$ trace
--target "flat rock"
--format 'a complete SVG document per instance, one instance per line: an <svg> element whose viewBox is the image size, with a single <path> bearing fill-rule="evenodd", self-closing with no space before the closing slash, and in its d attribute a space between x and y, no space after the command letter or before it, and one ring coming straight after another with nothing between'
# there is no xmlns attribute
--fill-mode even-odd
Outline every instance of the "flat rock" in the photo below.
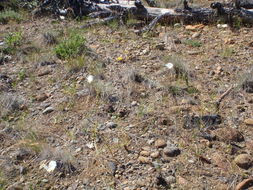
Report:
<svg viewBox="0 0 253 190"><path fill-rule="evenodd" d="M253 140L249 140L245 142L245 143L247 150L251 152L252 154L253 152Z"/></svg>
<svg viewBox="0 0 253 190"><path fill-rule="evenodd" d="M250 155L246 154L241 154L237 156L234 160L235 163L240 167L244 169L248 169L249 168L252 166L252 159Z"/></svg>
<svg viewBox="0 0 253 190"><path fill-rule="evenodd" d="M39 72L38 75L39 77L47 75L51 73L53 71L49 70L43 70Z"/></svg>
<svg viewBox="0 0 253 190"><path fill-rule="evenodd" d="M140 155L143 156L147 157L151 154L149 153L151 152L147 151L144 150L140 152Z"/></svg>
<svg viewBox="0 0 253 190"><path fill-rule="evenodd" d="M146 164L151 163L151 162L150 158L142 156L139 156L138 161L143 164Z"/></svg>
<svg viewBox="0 0 253 190"><path fill-rule="evenodd" d="M200 35L200 32L195 32L194 34L193 32L192 38L196 38L200 37L201 33Z"/></svg>
<svg viewBox="0 0 253 190"><path fill-rule="evenodd" d="M149 146L145 146L141 148L143 149L141 150L147 151L151 151L151 148Z"/></svg>
<svg viewBox="0 0 253 190"><path fill-rule="evenodd" d="M171 176L167 176L165 179L168 184L171 184L176 183L176 178L174 176L170 175Z"/></svg>
<svg viewBox="0 0 253 190"><path fill-rule="evenodd" d="M109 121L111 122L106 122L105 126L107 127L105 128L113 129L111 128L116 128L117 126L117 124L113 122Z"/></svg>
<svg viewBox="0 0 253 190"><path fill-rule="evenodd" d="M158 158L160 155L159 151L154 151L156 152L153 152L150 154L151 158Z"/></svg>
<svg viewBox="0 0 253 190"><path fill-rule="evenodd" d="M110 168L110 173L114 176L116 172L117 168L117 164L115 162L109 161L108 164L109 170Z"/></svg>
<svg viewBox="0 0 253 190"><path fill-rule="evenodd" d="M167 145L165 140L163 139L159 139L155 141L155 147L158 148L163 148Z"/></svg>
<svg viewBox="0 0 253 190"><path fill-rule="evenodd" d="M170 157L174 157L179 155L181 153L180 149L175 146L168 146L164 148L163 152L166 156Z"/></svg>
<svg viewBox="0 0 253 190"><path fill-rule="evenodd" d="M41 102L46 100L49 96L48 94L44 93L37 95L35 98L36 101Z"/></svg>
<svg viewBox="0 0 253 190"><path fill-rule="evenodd" d="M249 118L245 120L244 119L244 123L247 125L253 126L253 119Z"/></svg>

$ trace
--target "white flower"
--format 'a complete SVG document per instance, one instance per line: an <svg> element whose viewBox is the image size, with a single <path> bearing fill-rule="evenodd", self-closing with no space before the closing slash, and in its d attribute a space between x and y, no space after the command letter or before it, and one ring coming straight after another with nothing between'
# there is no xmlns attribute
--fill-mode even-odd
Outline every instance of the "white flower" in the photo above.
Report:
<svg viewBox="0 0 253 190"><path fill-rule="evenodd" d="M48 165L45 165L43 166L45 170L46 169L48 173L49 171L49 173L54 171L55 170L57 166L57 162L55 161L50 161Z"/></svg>
<svg viewBox="0 0 253 190"><path fill-rule="evenodd" d="M88 83L90 83L94 80L94 76L92 75L88 75L87 78L86 78Z"/></svg>
<svg viewBox="0 0 253 190"><path fill-rule="evenodd" d="M173 63L168 63L164 65L169 69L172 69L174 67Z"/></svg>

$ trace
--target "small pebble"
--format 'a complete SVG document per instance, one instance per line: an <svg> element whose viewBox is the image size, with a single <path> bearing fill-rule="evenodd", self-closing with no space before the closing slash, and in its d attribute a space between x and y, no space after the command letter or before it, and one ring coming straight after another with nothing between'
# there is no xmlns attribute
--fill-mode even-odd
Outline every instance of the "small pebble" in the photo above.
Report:
<svg viewBox="0 0 253 190"><path fill-rule="evenodd" d="M149 151L144 151L146 150L142 151L141 150L140 155L143 156L147 157L151 154L150 153Z"/></svg>

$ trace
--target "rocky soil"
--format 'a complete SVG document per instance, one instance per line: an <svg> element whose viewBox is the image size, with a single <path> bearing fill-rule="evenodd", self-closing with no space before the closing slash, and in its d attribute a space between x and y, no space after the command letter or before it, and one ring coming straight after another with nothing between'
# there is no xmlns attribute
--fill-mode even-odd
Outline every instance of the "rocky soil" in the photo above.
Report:
<svg viewBox="0 0 253 190"><path fill-rule="evenodd" d="M152 32L139 36L134 33L140 22L133 19L126 27L114 22L85 29L78 28L88 21L62 20L49 17L33 18L29 17L19 23L13 22L0 25L0 48L5 47L8 34L19 31L23 34L21 42L13 52L0 52L0 169L0 189L65 189L69 190L84 189L146 190L157 189L250 189L253 183L252 175L253 169L253 64L253 30L242 26L238 29L232 30L226 25L194 25L186 26L178 23L172 26L159 26ZM57 45L69 37L71 33L79 34L86 39L84 53L67 59L57 57L54 50ZM226 92L225 97L221 97Z"/></svg>

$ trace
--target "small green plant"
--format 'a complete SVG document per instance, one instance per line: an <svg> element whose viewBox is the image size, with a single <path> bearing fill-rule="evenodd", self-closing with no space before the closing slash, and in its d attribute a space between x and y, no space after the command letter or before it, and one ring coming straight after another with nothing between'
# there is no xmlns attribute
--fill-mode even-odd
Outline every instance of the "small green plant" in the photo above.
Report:
<svg viewBox="0 0 253 190"><path fill-rule="evenodd" d="M14 21L19 23L20 22L23 20L22 15L15 11L11 10L7 10L0 13L0 23L5 24L6 24L11 21Z"/></svg>
<svg viewBox="0 0 253 190"><path fill-rule="evenodd" d="M221 55L223 58L227 58L232 56L235 52L233 48L232 48L226 47L228 48L223 49L221 53Z"/></svg>
<svg viewBox="0 0 253 190"><path fill-rule="evenodd" d="M202 45L203 44L199 41L195 40L185 40L184 42L185 44L190 46L193 47L201 47Z"/></svg>
<svg viewBox="0 0 253 190"><path fill-rule="evenodd" d="M5 41L9 47L16 47L21 45L22 39L23 39L22 34L21 32L13 32L15 33L10 33L5 37Z"/></svg>
<svg viewBox="0 0 253 190"><path fill-rule="evenodd" d="M26 69L23 69L19 71L18 74L18 81L23 81L27 76L27 74Z"/></svg>
<svg viewBox="0 0 253 190"><path fill-rule="evenodd" d="M26 78L28 77L27 72L27 70L25 69L21 69L18 73L17 71L17 76L15 80L13 81L12 82L12 87L16 87L17 86L19 82L21 82Z"/></svg>
<svg viewBox="0 0 253 190"><path fill-rule="evenodd" d="M55 52L57 56L61 59L66 59L71 58L78 55L82 53L82 52L85 48L84 43L85 45L85 41L86 41L84 37L78 34L72 34L69 38L65 40L58 44L55 48Z"/></svg>
<svg viewBox="0 0 253 190"><path fill-rule="evenodd" d="M11 54L15 52L17 50L17 46L18 48L22 43L23 37L22 32L13 32L15 33L10 33L5 37L4 41L5 41L7 45L3 50L3 52L7 54Z"/></svg>

